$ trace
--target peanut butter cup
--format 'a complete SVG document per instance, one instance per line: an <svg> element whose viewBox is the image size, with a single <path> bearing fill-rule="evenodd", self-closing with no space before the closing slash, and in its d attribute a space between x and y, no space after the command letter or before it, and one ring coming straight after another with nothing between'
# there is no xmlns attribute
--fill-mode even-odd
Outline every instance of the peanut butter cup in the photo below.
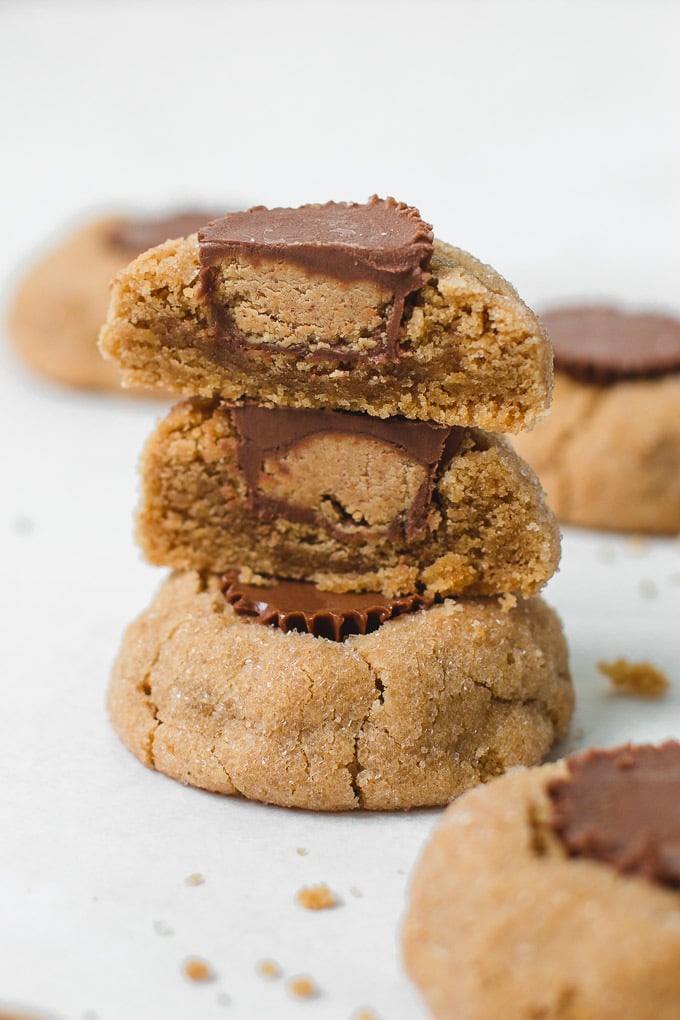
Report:
<svg viewBox="0 0 680 1020"><path fill-rule="evenodd" d="M444 456L450 459L458 451L465 429L395 418L379 419L367 415L309 409L267 408L249 405L232 409L231 415L240 437L238 452L239 465L247 481L252 509L265 519L282 515L291 520L322 524L339 535L362 538L357 528L360 520L369 525L370 511L356 509L353 516L338 499L331 500L333 465L325 459L333 452L324 447L323 438L334 434L344 443L348 437L359 437L358 442L369 446L384 460L390 450L399 451L402 471L411 468L410 501L382 529L394 538L402 534L409 540L414 538L426 527L436 472ZM312 443L328 477L324 513L300 503L300 482L289 462L282 464L283 455L302 451ZM284 476L287 484L272 485L273 475Z"/></svg>
<svg viewBox="0 0 680 1020"><path fill-rule="evenodd" d="M337 593L322 591L312 583L280 580L266 586L258 586L239 583L236 573L226 573L221 580L225 597L237 613L251 618L259 623L276 627L286 633L292 630L304 632L338 642L353 634L366 634L375 630L388 619L431 606L435 600L432 596L416 594L395 598L387 598L379 593Z"/></svg>
<svg viewBox="0 0 680 1020"><path fill-rule="evenodd" d="M566 758L569 776L550 782L548 793L553 805L552 826L570 856L591 858L613 865L616 870L674 887L680 886L680 743L670 741L660 746L632 745L610 750L593 750Z"/></svg>
<svg viewBox="0 0 680 1020"><path fill-rule="evenodd" d="M680 321L665 315L646 313L631 313L607 306L581 306L548 311L541 317L553 344L555 368L582 382L605 385L624 379L653 378L680 370Z"/></svg>
<svg viewBox="0 0 680 1020"><path fill-rule="evenodd" d="M421 219L417 210L393 199L382 200L375 196L366 204L329 202L324 205L308 205L297 208L266 208L260 205L245 212L232 213L198 231L203 289L211 305L220 335L234 342L246 342L234 318L221 301L218 277L214 270L221 263L237 259L252 263L293 264L312 276L332 278L340 288L357 283L369 284L382 294L382 304L390 306L384 326L384 349L379 352L393 358L397 357L397 341L406 296L421 287L428 278L426 266L433 252L433 234L430 226ZM315 353L320 357L332 355L333 351L320 349Z"/></svg>

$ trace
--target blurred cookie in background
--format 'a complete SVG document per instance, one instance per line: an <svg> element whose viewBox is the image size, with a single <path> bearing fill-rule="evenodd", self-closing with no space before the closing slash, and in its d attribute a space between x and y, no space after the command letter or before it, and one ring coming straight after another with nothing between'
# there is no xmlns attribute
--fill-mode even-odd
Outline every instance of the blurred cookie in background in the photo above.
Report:
<svg viewBox="0 0 680 1020"><path fill-rule="evenodd" d="M666 534L680 532L680 321L666 314L634 313L607 306L573 306L550 311L540 316L553 344L555 360L555 384L551 412L532 431L511 438L517 450L534 468L547 494L549 503L561 522L600 529Z"/></svg>
<svg viewBox="0 0 680 1020"><path fill-rule="evenodd" d="M121 373L113 363L104 361L97 347L98 333L106 317L110 283L115 275L140 253L171 238L190 234L225 212L192 209L152 218L113 216L96 218L82 225L49 251L33 265L21 282L11 303L9 317L9 334L18 353L34 370L55 381L66 385L92 389L121 390Z"/></svg>
<svg viewBox="0 0 680 1020"><path fill-rule="evenodd" d="M630 745L604 750L592 749L542 767L516 770L469 791L448 807L415 868L402 935L405 967L437 1020L676 1020L680 998L680 743L670 741L661 745Z"/></svg>

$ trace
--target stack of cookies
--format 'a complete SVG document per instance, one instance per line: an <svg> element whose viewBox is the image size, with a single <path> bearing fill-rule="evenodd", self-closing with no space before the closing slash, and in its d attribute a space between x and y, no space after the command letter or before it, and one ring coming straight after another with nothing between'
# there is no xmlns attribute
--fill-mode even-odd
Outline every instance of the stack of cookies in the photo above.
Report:
<svg viewBox="0 0 680 1020"><path fill-rule="evenodd" d="M232 213L184 239L169 241L141 255L117 277L100 347L121 364L126 384L177 391L185 397L158 426L143 455L138 540L149 562L174 568L151 606L128 630L113 673L109 709L117 733L142 762L187 784L273 803L319 809L389 809L446 803L465 789L518 764L538 763L566 729L574 702L561 626L537 594L558 566L560 536L535 477L498 433L525 429L546 409L551 387L551 347L538 321L503 278L467 254L437 240L414 208L375 198L363 205L341 203Z"/></svg>

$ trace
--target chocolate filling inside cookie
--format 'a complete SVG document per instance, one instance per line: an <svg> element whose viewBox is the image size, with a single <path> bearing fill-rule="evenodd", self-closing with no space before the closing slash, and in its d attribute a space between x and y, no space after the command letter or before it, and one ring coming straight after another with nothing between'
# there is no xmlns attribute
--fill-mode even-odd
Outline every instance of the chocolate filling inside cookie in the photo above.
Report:
<svg viewBox="0 0 680 1020"><path fill-rule="evenodd" d="M264 207L233 213L199 230L202 287L215 324L214 358L218 360L220 343L233 347L264 344L267 349L299 353L312 360L350 361L359 357L397 360L399 353L398 339L406 298L430 279L426 269L433 251L433 232L416 210L392 199L372 198L367 204L341 203L270 209Z"/></svg>
<svg viewBox="0 0 680 1020"><path fill-rule="evenodd" d="M546 313L541 317L553 344L555 368L582 382L598 385L607 385L624 379L653 378L680 370L680 321L657 314L634 314L603 306L563 308Z"/></svg>
<svg viewBox="0 0 680 1020"><path fill-rule="evenodd" d="M276 581L266 586L240 584L235 573L226 573L222 579L222 589L227 600L239 614L252 618L256 622L277 627L285 633L293 630L336 641L342 641L352 634L366 634L375 630L388 619L431 606L435 600L432 596L416 594L389 599L378 593L336 593L323 591L311 583L290 581Z"/></svg>
<svg viewBox="0 0 680 1020"><path fill-rule="evenodd" d="M658 747L648 745L628 746L612 750L594 750L567 758L569 776L551 782L547 791L553 806L552 826L570 856L590 858L612 864L619 872L636 875L673 887L680 887L680 743L670 741Z"/></svg>
<svg viewBox="0 0 680 1020"><path fill-rule="evenodd" d="M382 420L363 414L304 409L266 408L247 406L230 411L240 438L238 452L239 464L248 485L251 507L263 520L284 516L287 520L320 525L333 535L352 541L362 541L367 533L414 539L427 525L436 472L445 455L449 460L459 449L465 430L396 418Z"/></svg>

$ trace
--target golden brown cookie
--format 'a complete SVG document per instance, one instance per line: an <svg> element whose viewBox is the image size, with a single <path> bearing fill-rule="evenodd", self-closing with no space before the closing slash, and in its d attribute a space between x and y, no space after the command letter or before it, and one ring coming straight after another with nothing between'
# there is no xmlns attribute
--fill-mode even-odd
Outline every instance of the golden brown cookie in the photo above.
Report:
<svg viewBox="0 0 680 1020"><path fill-rule="evenodd" d="M561 763L514 772L466 794L447 810L415 869L403 932L404 956L407 969L437 1020L491 1020L676 1020L680 998L680 745L671 743L658 748L642 747L575 755Z"/></svg>
<svg viewBox="0 0 680 1020"><path fill-rule="evenodd" d="M127 631L114 670L109 699L111 719L122 740L143 763L187 784L282 805L327 810L362 808L381 810L443 804L468 787L517 764L539 762L567 726L574 703L564 640L557 615L539 599L530 599L505 612L497 599L449 601L389 619L373 631L337 641L294 630L287 632L239 614L225 598L218 577L190 572L172 574L151 605Z"/></svg>
<svg viewBox="0 0 680 1020"><path fill-rule="evenodd" d="M30 270L19 286L10 310L9 327L10 336L21 357L36 371L60 383L84 388L121 390L121 373L116 365L103 359L97 347L97 337L106 316L112 278L129 262L144 250L168 238L194 230L214 214L204 212L184 213L152 220L111 217L99 218L82 226L42 257Z"/></svg>
<svg viewBox="0 0 680 1020"><path fill-rule="evenodd" d="M512 439L517 451L532 465L545 489L549 503L560 521L587 527L671 534L680 531L680 322L666 316L626 314L611 308L564 309L543 316L555 347L555 386L551 413L530 432Z"/></svg>
<svg viewBox="0 0 680 1020"><path fill-rule="evenodd" d="M309 580L333 590L381 590L392 594L426 590L439 595L493 595L515 591L534 596L558 567L559 533L534 475L500 438L474 429L438 427L428 423L375 419L363 414L291 409L231 408L218 400L193 400L176 406L152 435L142 460L142 497L136 537L151 564L218 572L241 567L259 574Z"/></svg>
<svg viewBox="0 0 680 1020"><path fill-rule="evenodd" d="M415 209L394 202L375 199L364 205L341 203L230 214L182 241L172 241L144 254L116 278L108 319L100 340L103 354L120 362L126 384L166 388L190 396L220 396L232 402L246 398L260 404L358 411L384 418L392 415L515 433L546 411L551 388L552 354L542 326L509 284L494 271L458 249L435 240Z"/></svg>

